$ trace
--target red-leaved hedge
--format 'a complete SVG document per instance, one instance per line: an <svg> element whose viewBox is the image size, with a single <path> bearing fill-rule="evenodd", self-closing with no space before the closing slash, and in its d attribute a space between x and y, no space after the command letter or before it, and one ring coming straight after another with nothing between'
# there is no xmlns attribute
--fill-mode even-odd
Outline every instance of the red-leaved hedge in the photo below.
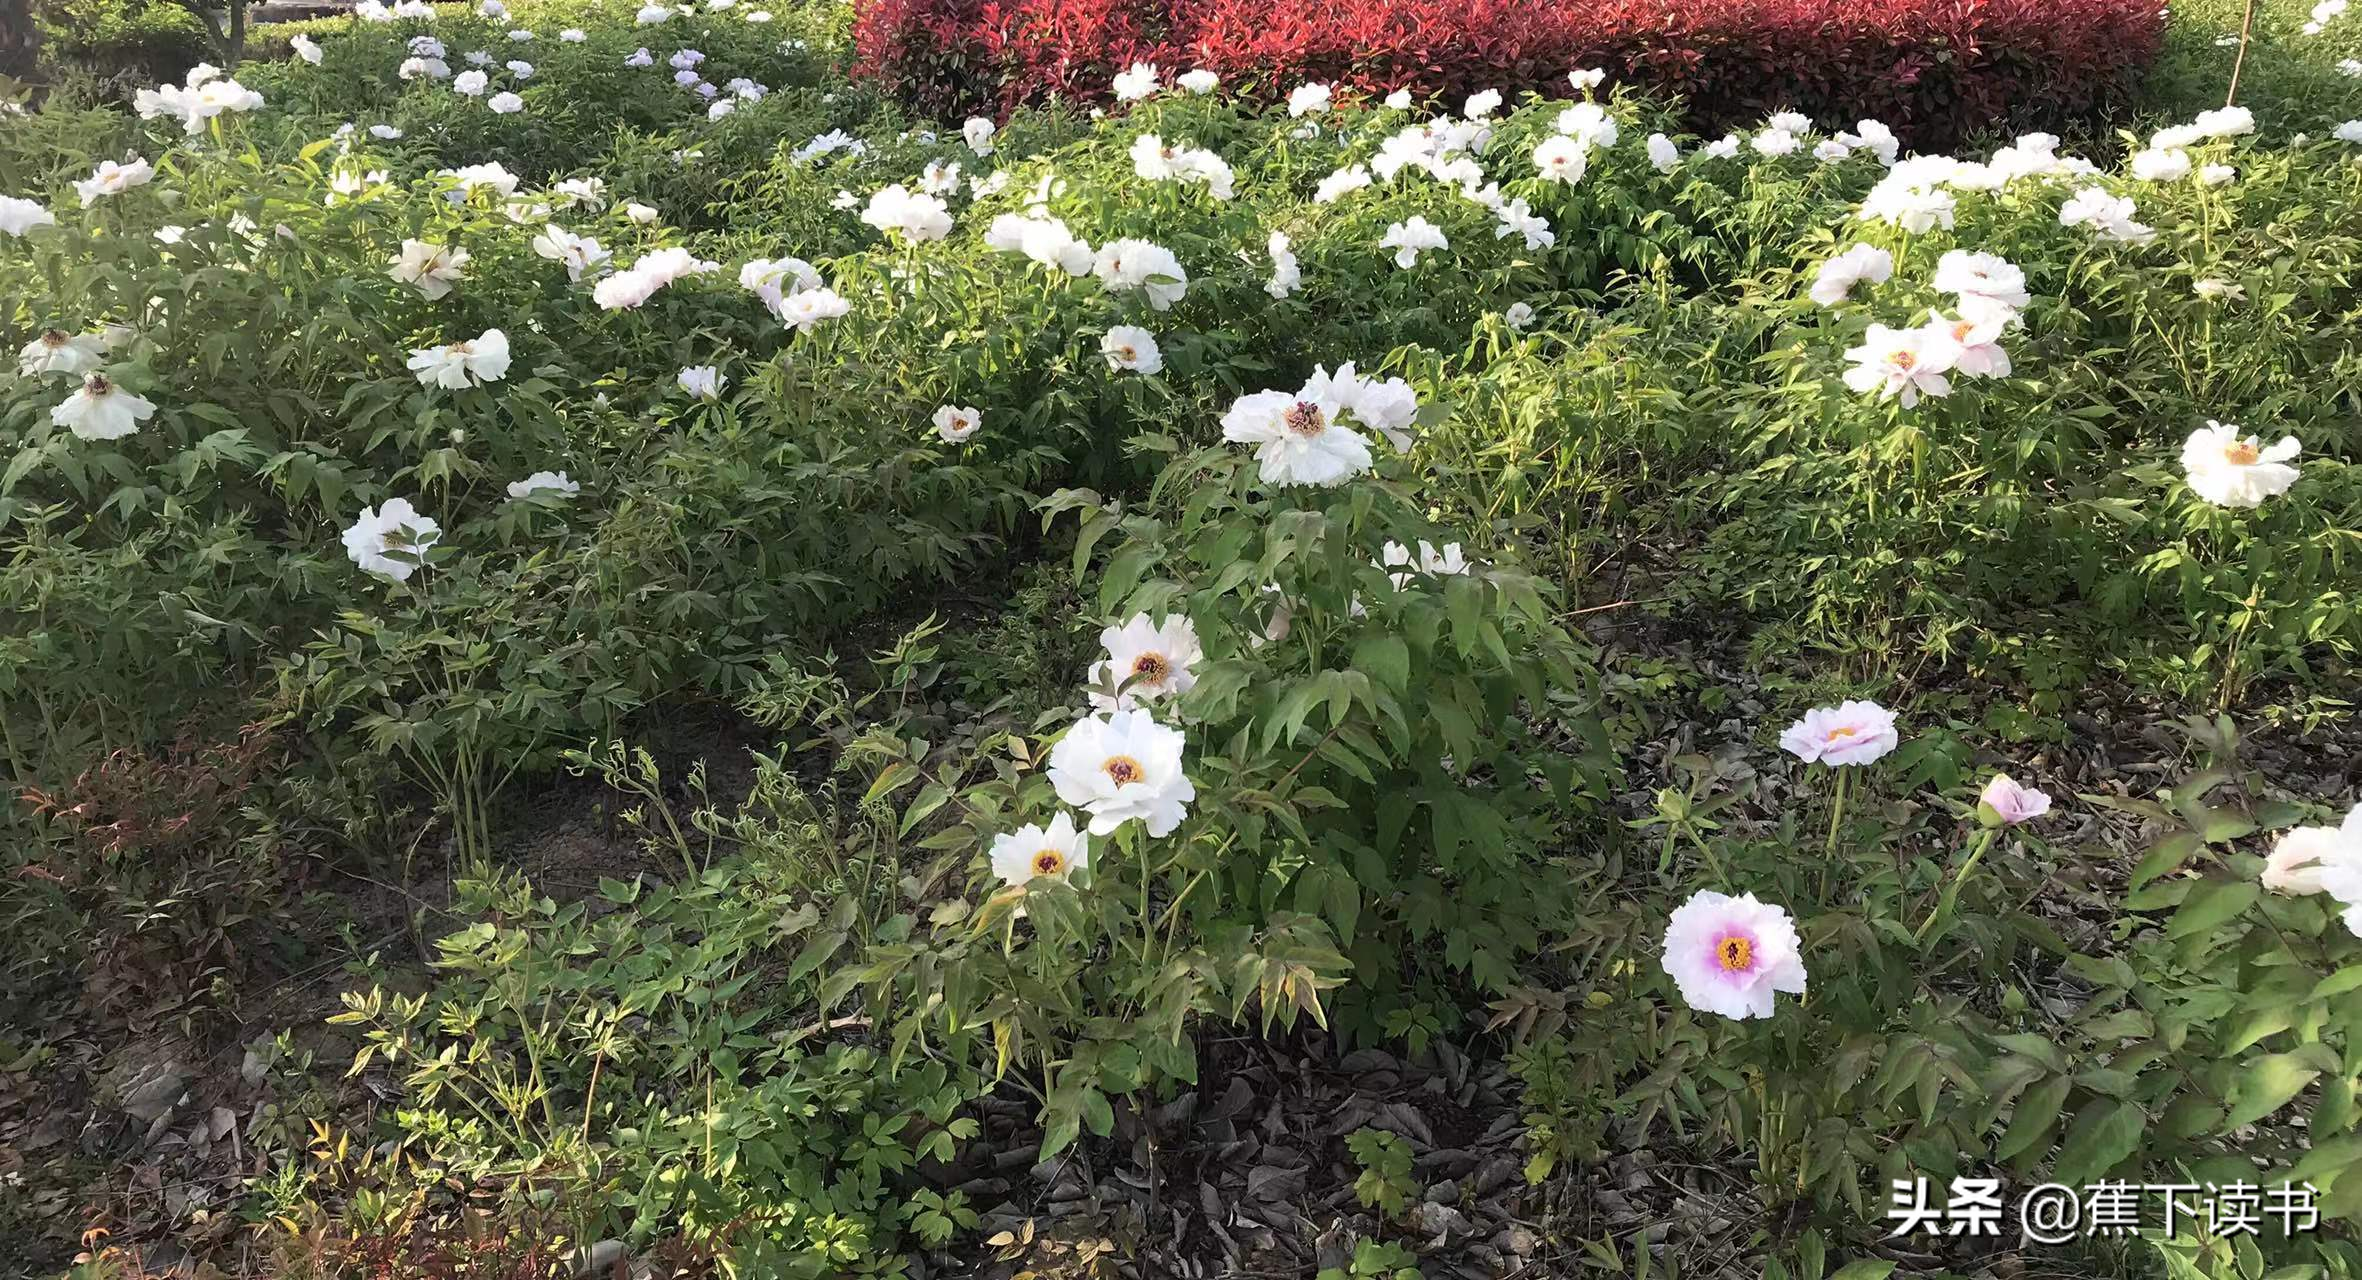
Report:
<svg viewBox="0 0 2362 1280"><path fill-rule="evenodd" d="M2049 127L2096 117L2122 98L2160 45L2160 0L861 0L855 28L860 69L927 113L953 118L1046 101L1105 102L1113 74L1136 60L1156 63L1169 77L1198 66L1222 75L1225 86L1275 96L1309 80L1380 94L1399 88L1442 95L1449 104L1477 88L1569 90L1563 76L1574 67L1604 67L1613 79L1680 96L1700 129L1754 122L1775 109L1800 109L1827 125L1875 116L1921 146L1944 146L1980 129Z"/></svg>

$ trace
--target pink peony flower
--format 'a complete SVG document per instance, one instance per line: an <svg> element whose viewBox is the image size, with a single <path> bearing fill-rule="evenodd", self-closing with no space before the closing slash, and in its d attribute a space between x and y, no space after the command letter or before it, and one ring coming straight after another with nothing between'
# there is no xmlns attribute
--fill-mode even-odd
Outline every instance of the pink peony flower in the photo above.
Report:
<svg viewBox="0 0 2362 1280"><path fill-rule="evenodd" d="M1979 817L1988 826L2015 826L2041 816L2049 811L2052 803L2051 797L2039 790L2023 787L2006 774L1995 774L1980 794Z"/></svg>
<svg viewBox="0 0 2362 1280"><path fill-rule="evenodd" d="M1893 713L1873 702L1849 700L1834 708L1815 708L1782 733L1779 745L1805 762L1820 762L1831 766L1866 765L1884 756L1900 743Z"/></svg>
<svg viewBox="0 0 2362 1280"><path fill-rule="evenodd" d="M1735 1019L1771 1016L1775 992L1805 993L1807 976L1796 930L1784 908L1758 901L1751 893L1735 898L1713 891L1700 891L1671 915L1664 939L1663 968L1674 980L1684 1001L1696 1009Z"/></svg>

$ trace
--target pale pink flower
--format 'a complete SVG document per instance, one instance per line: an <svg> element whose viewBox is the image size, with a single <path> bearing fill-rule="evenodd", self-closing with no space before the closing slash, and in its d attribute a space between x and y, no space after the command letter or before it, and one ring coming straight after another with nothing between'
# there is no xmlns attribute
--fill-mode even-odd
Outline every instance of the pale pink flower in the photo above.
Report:
<svg viewBox="0 0 2362 1280"><path fill-rule="evenodd" d="M1664 938L1662 967L1673 978L1685 1003L1700 1010L1736 1020L1771 1016L1777 991L1803 995L1807 980L1798 933L1785 910L1747 894L1735 898L1704 889L1672 913Z"/></svg>
<svg viewBox="0 0 2362 1280"><path fill-rule="evenodd" d="M1815 708L1782 733L1779 745L1805 762L1820 762L1831 766L1866 765L1884 756L1900 743L1893 713L1870 701L1849 700L1833 708Z"/></svg>

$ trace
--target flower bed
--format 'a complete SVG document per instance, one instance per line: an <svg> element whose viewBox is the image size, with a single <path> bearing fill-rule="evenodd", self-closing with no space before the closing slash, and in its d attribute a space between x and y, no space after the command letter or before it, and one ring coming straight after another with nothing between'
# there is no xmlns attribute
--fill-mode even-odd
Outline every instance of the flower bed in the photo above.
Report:
<svg viewBox="0 0 2362 1280"><path fill-rule="evenodd" d="M1831 121L1875 116L1923 145L1942 145L1989 124L2047 127L2100 114L2119 101L2158 49L2164 21L2152 0L1703 0L1673 5L1626 0L1595 5L1533 0L866 0L855 23L860 68L929 112L950 115L1062 100L1103 102L1113 73L1138 60L1178 72L1197 67L1269 90L1320 80L1378 95L1402 88L1452 99L1485 88L1546 90L1580 66L1681 96L1701 126L1717 127L1791 108Z"/></svg>

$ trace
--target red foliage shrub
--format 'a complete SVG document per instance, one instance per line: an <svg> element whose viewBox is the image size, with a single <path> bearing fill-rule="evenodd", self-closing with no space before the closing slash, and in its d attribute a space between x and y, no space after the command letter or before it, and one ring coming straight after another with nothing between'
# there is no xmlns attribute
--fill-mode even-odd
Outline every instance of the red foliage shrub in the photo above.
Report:
<svg viewBox="0 0 2362 1280"><path fill-rule="evenodd" d="M1680 98L1701 130L1754 122L1775 109L1796 109L1829 126L1875 116L1920 146L1943 146L1979 129L2048 127L2101 114L2120 98L2158 48L2163 28L2157 0L862 0L855 27L859 68L925 111L950 118L1046 101L1103 102L1114 73L1135 61L1153 62L1170 76L1199 66L1218 73L1227 87L1275 96L1310 80L1379 95L1401 87L1456 103L1477 88L1537 89L1566 96L1569 69L1599 66L1617 80Z"/></svg>

